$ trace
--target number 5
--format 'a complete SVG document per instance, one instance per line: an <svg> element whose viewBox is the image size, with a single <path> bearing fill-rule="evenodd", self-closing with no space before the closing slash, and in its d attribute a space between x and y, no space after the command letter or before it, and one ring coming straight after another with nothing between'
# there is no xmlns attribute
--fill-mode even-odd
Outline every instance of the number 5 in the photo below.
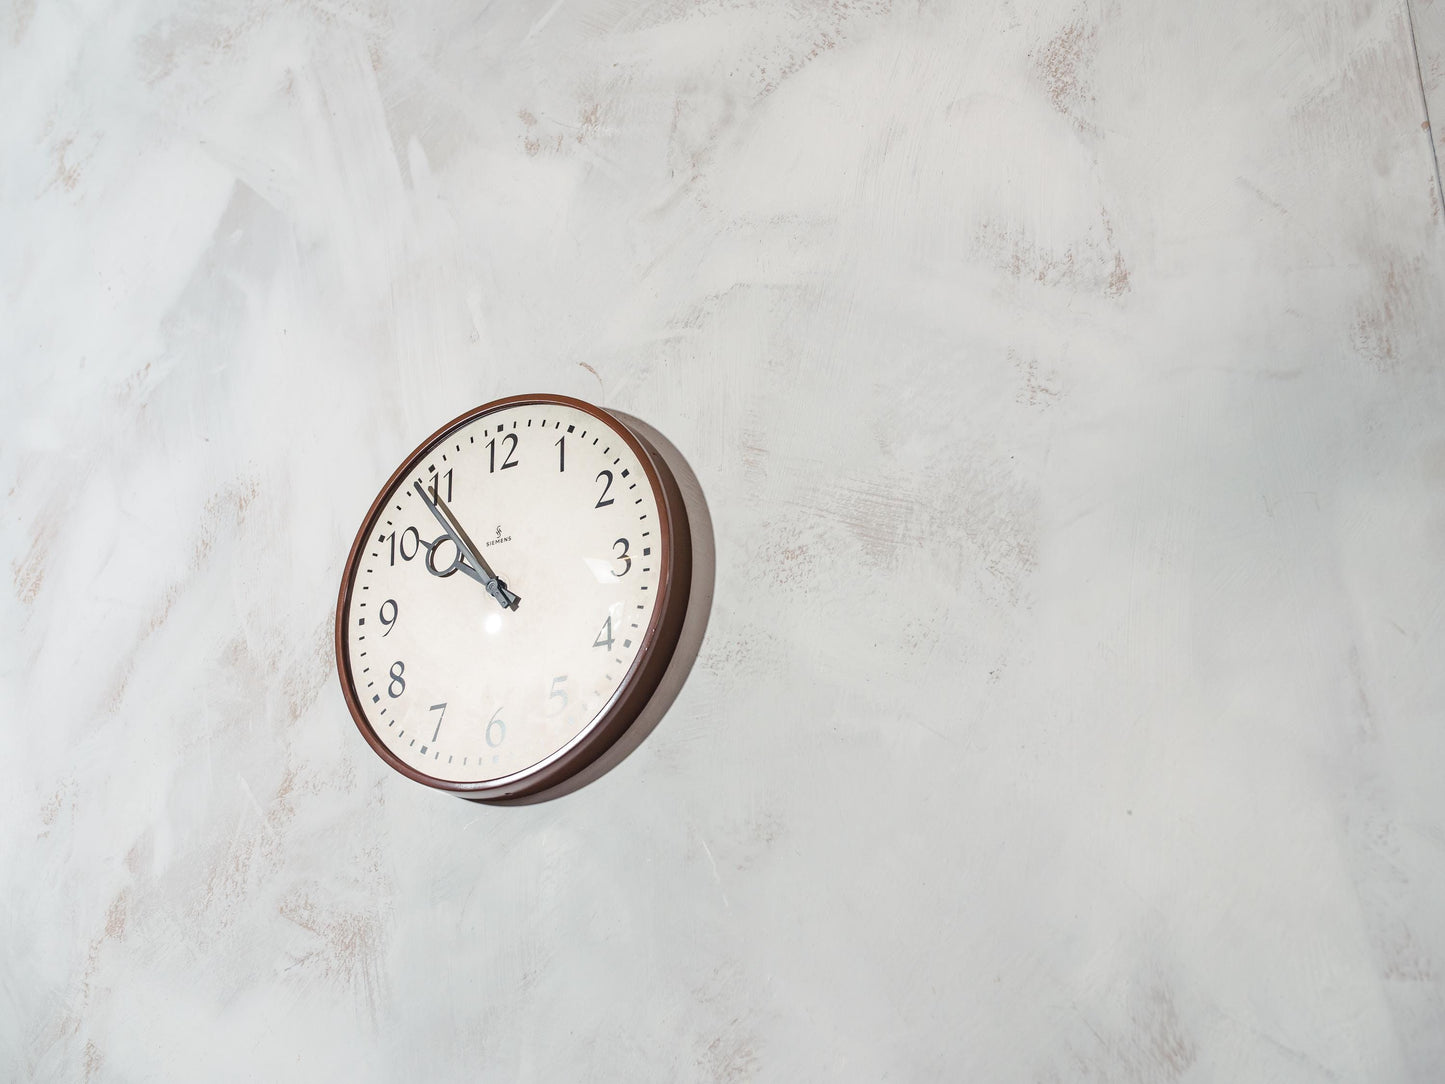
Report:
<svg viewBox="0 0 1445 1084"><path fill-rule="evenodd" d="M557 709L558 713L566 708L568 702L568 698L565 690L559 688L559 684L566 681L567 677L565 675L552 678L551 690L550 688L548 699L551 700L560 698L561 702Z"/></svg>

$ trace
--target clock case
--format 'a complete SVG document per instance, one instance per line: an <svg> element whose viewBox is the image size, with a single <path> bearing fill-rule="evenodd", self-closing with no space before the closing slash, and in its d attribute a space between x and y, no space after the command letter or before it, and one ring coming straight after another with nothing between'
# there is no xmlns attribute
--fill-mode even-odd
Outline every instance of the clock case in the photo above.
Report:
<svg viewBox="0 0 1445 1084"><path fill-rule="evenodd" d="M475 801L504 803L541 794L567 781L599 758L629 729L651 700L676 651L687 609L692 577L691 535L682 493L664 458L647 439L610 411L574 398L547 393L508 397L479 406L445 424L408 455L377 494L352 545L343 574L335 621L335 652L342 691L354 722L373 751L396 771L417 782ZM585 729L554 754L510 776L478 782L437 779L404 762L384 744L367 719L351 672L347 642L347 617L359 562L391 492L424 461L429 452L460 428L497 411L523 405L558 405L584 412L614 429L635 453L657 499L660 538L659 597L635 660L610 700Z"/></svg>

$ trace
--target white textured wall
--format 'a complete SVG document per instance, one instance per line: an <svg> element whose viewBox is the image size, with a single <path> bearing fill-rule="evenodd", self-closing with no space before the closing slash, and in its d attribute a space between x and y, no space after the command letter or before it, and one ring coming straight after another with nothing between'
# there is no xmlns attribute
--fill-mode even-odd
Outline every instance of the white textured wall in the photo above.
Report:
<svg viewBox="0 0 1445 1084"><path fill-rule="evenodd" d="M0 1078L54 1080L1441 1081L1445 1057L1445 231L1421 83L1442 107L1440 3L1418 3L1419 75L1403 0L909 4L672 2L87 4L21 0L0 16L0 550L9 590L0 591ZM589 788L549 805L492 810L424 790L389 772L358 737L340 697L329 636L340 565L375 488L422 435L479 401L532 389L576 394L646 418L683 450L706 491L717 537L716 607L693 674L667 718L623 765Z"/></svg>

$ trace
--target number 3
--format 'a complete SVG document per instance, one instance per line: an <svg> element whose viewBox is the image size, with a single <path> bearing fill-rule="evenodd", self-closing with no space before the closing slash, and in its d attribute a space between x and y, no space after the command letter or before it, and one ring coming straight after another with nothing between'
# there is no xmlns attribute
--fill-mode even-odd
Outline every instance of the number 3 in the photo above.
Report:
<svg viewBox="0 0 1445 1084"><path fill-rule="evenodd" d="M625 538L619 538L614 543L614 548L620 546L623 551L615 558L624 562L624 569L620 572L613 572L614 577L620 578L626 574L630 569L632 561L629 548L629 541Z"/></svg>

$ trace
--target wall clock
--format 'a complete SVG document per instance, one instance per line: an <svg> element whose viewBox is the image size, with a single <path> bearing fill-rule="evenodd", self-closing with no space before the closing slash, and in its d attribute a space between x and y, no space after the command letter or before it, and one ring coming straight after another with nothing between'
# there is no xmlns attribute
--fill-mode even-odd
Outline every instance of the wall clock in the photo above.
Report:
<svg viewBox="0 0 1445 1084"><path fill-rule="evenodd" d="M363 522L345 566L336 616L335 645L342 688L354 721L370 746L387 764L412 780L477 800L502 800L537 794L574 776L609 748L645 708L674 654L688 603L692 561L691 535L681 493L667 463L643 436L605 409L571 398L537 393L484 404L449 422L414 450L385 484Z"/></svg>

